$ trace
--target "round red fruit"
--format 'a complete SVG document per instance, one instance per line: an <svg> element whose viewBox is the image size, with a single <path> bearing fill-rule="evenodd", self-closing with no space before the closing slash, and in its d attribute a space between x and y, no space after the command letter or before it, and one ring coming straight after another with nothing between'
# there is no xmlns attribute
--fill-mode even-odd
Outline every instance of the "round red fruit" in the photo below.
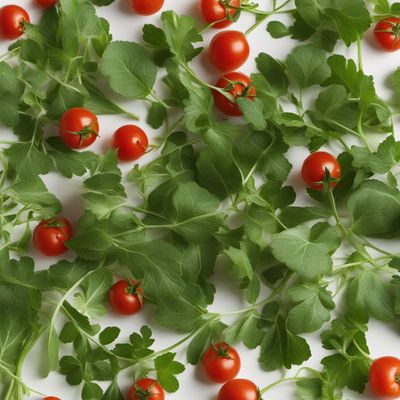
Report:
<svg viewBox="0 0 400 400"><path fill-rule="evenodd" d="M36 0L37 5L43 8L48 9L53 7L57 4L57 0Z"/></svg>
<svg viewBox="0 0 400 400"><path fill-rule="evenodd" d="M370 385L372 390L377 397L383 399L396 399L400 397L400 359L388 356L379 358L373 361L370 369L369 378Z"/></svg>
<svg viewBox="0 0 400 400"><path fill-rule="evenodd" d="M164 390L161 386L156 380L148 378L144 378L137 381L131 388L128 393L127 400L164 400L165 398Z"/></svg>
<svg viewBox="0 0 400 400"><path fill-rule="evenodd" d="M134 161L138 159L146 152L148 145L148 139L146 134L142 129L135 125L125 125L118 129L114 134L112 143L112 147L118 150L118 157L120 161Z"/></svg>
<svg viewBox="0 0 400 400"><path fill-rule="evenodd" d="M111 287L109 294L109 301L111 306L116 313L124 315L131 315L135 314L140 311L143 307L144 303L144 294L142 289L140 285L137 281L133 280L120 280Z"/></svg>
<svg viewBox="0 0 400 400"><path fill-rule="evenodd" d="M209 51L211 61L216 68L223 72L227 72L236 70L244 64L248 58L250 53L250 48L246 36L241 32L232 30L228 30L219 33L212 39Z"/></svg>
<svg viewBox="0 0 400 400"><path fill-rule="evenodd" d="M241 5L241 0L230 0L228 4L223 4L222 0L200 0L200 10L203 17L208 24L213 24L212 27L217 29L226 27L232 24L236 14Z"/></svg>
<svg viewBox="0 0 400 400"><path fill-rule="evenodd" d="M65 244L73 235L71 223L66 218L60 217L57 217L41 221L34 230L33 235L33 241L36 248L38 250L46 256L57 256L62 254L68 250Z"/></svg>
<svg viewBox="0 0 400 400"><path fill-rule="evenodd" d="M99 124L96 115L84 108L71 108L64 113L59 123L59 133L61 138L65 145L73 149L81 149L86 148L96 141L99 131Z"/></svg>
<svg viewBox="0 0 400 400"><path fill-rule="evenodd" d="M230 94L235 100L240 97L246 97L251 100L255 99L256 93L252 80L246 75L240 72L230 72L225 74L216 82L215 86L224 90L225 92ZM242 114L236 101L232 101L217 90L213 90L213 96L217 107L224 113L231 116L241 116Z"/></svg>
<svg viewBox="0 0 400 400"><path fill-rule="evenodd" d="M374 30L374 35L377 41L381 47L387 51L393 52L400 49L400 19L395 17L386 18L378 22Z"/></svg>
<svg viewBox="0 0 400 400"><path fill-rule="evenodd" d="M245 379L234 379L224 384L220 390L218 396L218 400L260 400L260 395L259 390L255 384L249 380Z"/></svg>
<svg viewBox="0 0 400 400"><path fill-rule="evenodd" d="M240 357L236 350L232 347L225 343L218 343L220 344L211 345L203 357L203 367L208 378L212 381L218 383L223 383L235 378L239 372L241 364Z"/></svg>
<svg viewBox="0 0 400 400"><path fill-rule="evenodd" d="M341 171L340 166L336 158L327 152L319 151L311 154L306 158L303 164L301 172L303 180L309 188L316 190L322 190L324 186L322 182L326 176L326 171L328 171L331 178L338 180L341 176ZM335 187L337 183L333 181L331 184L331 187Z"/></svg>
<svg viewBox="0 0 400 400"><path fill-rule="evenodd" d="M30 19L28 14L22 7L15 5L8 5L0 8L0 35L2 38L11 40L19 38L23 34L25 30L25 23L29 23Z"/></svg>
<svg viewBox="0 0 400 400"><path fill-rule="evenodd" d="M130 0L132 7L138 14L143 15L145 16L154 14L158 12L162 7L164 3L164 0Z"/></svg>
<svg viewBox="0 0 400 400"><path fill-rule="evenodd" d="M62 400L57 397L49 396L51 397L46 397L42 399L44 400Z"/></svg>

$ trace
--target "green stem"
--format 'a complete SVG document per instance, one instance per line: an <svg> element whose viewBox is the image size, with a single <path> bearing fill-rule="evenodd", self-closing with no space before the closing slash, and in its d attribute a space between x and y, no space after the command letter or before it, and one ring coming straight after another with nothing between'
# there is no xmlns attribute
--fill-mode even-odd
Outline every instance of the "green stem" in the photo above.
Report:
<svg viewBox="0 0 400 400"><path fill-rule="evenodd" d="M393 258L393 254L378 247L365 238L355 234L355 236L356 236L362 240L367 247L371 248L384 255L388 257L385 258Z"/></svg>
<svg viewBox="0 0 400 400"><path fill-rule="evenodd" d="M1 370L7 374L12 380L17 382L24 390L25 391L31 392L41 396L46 396L46 395L28 386L23 382L21 378L14 374L0 361L0 370ZM6 400L7 398L11 393L8 393L6 396ZM12 400L16 400L14 399L9 399Z"/></svg>
<svg viewBox="0 0 400 400"><path fill-rule="evenodd" d="M361 39L359 36L357 39L357 45L358 61L358 65L359 71L363 72L363 65L362 48L362 44Z"/></svg>
<svg viewBox="0 0 400 400"><path fill-rule="evenodd" d="M283 383L297 381L301 379L303 379L299 377L293 377L289 378L283 378L265 387L261 390L260 389L260 394L264 394L269 390Z"/></svg>
<svg viewBox="0 0 400 400"><path fill-rule="evenodd" d="M152 90L150 94L150 95L157 103L161 104L164 108L169 109L172 107L170 106L166 103L159 97L158 96L154 90Z"/></svg>

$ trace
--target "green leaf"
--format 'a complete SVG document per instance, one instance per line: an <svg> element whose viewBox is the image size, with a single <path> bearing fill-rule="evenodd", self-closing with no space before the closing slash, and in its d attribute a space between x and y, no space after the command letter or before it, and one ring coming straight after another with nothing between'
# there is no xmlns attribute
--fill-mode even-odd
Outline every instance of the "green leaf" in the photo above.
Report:
<svg viewBox="0 0 400 400"><path fill-rule="evenodd" d="M287 77L284 72L284 68L281 62L275 59L269 55L265 53L260 53L256 59L257 68L268 82L270 84L271 88L276 95L283 95L287 93L288 83Z"/></svg>
<svg viewBox="0 0 400 400"><path fill-rule="evenodd" d="M152 128L157 129L161 127L166 119L167 115L167 111L165 107L161 104L157 102L153 102L149 111L149 112L147 120L148 123Z"/></svg>
<svg viewBox="0 0 400 400"><path fill-rule="evenodd" d="M363 33L368 30L372 21L369 13L363 0L353 0L349 1L335 0L320 0L319 2L320 6L325 14L332 18L336 26L338 33L348 47L351 43L362 37Z"/></svg>
<svg viewBox="0 0 400 400"><path fill-rule="evenodd" d="M380 181L374 180L367 180L361 184L357 190L352 193L348 201L348 207L352 215L353 219L352 231L358 234L369 236L376 236L380 237L391 236L397 233L399 230L398 222L400 217L400 194L398 190Z"/></svg>
<svg viewBox="0 0 400 400"><path fill-rule="evenodd" d="M304 21L309 25L313 27L318 27L321 23L320 19L320 15L318 7L318 3L313 0L296 0L296 10Z"/></svg>
<svg viewBox="0 0 400 400"><path fill-rule="evenodd" d="M102 400L123 400L123 396L120 389L119 388L117 381L113 381L106 391L105 392L101 399Z"/></svg>
<svg viewBox="0 0 400 400"><path fill-rule="evenodd" d="M333 84L337 84L345 86L348 92L352 94L355 97L359 97L360 93L360 88L364 78L364 75L362 71L358 71L356 64L352 59L347 60L344 56L335 54L328 58L328 63L331 69L332 76L323 84L326 86Z"/></svg>
<svg viewBox="0 0 400 400"><path fill-rule="evenodd" d="M152 354L154 351L149 348L153 345L155 340L152 337L152 332L150 328L146 326L142 326L140 330L140 334L135 332L130 335L129 339L130 343L126 344L117 344L112 352L119 356L136 360L139 360Z"/></svg>
<svg viewBox="0 0 400 400"><path fill-rule="evenodd" d="M51 159L44 153L38 150L34 144L30 143L14 143L10 148L6 149L5 153L9 160L10 165L16 170L18 174L23 173L26 171L29 171L33 174L38 175L42 175L47 174L50 170L52 166Z"/></svg>
<svg viewBox="0 0 400 400"><path fill-rule="evenodd" d="M333 227L326 223L322 223L313 226L311 229L306 225L301 225L273 235L271 247L275 257L301 276L310 279L316 279L322 274L330 271L332 267L332 261L331 254L337 249L340 244L341 235L337 228Z"/></svg>
<svg viewBox="0 0 400 400"><path fill-rule="evenodd" d="M291 228L309 221L328 218L331 216L331 211L327 209L320 207L299 207L293 206L291 207L286 207L282 209L279 218L287 227Z"/></svg>
<svg viewBox="0 0 400 400"><path fill-rule="evenodd" d="M179 382L175 376L183 373L185 369L184 365L176 361L175 360L176 353L167 353L158 357L154 360L154 364L157 374L157 380L161 385L167 392L172 393L176 392L179 388Z"/></svg>
<svg viewBox="0 0 400 400"><path fill-rule="evenodd" d="M103 345L107 345L113 343L118 337L121 331L121 329L117 327L107 327L100 333L99 338L101 344Z"/></svg>
<svg viewBox="0 0 400 400"><path fill-rule="evenodd" d="M60 15L60 24L59 33L61 40L63 51L71 57L75 57L79 52L79 48L82 42L100 42L104 40L105 32L101 19L96 16L96 12L94 7L89 1L81 0L60 0L59 5L63 11Z"/></svg>
<svg viewBox="0 0 400 400"><path fill-rule="evenodd" d="M335 380L336 384L342 387L347 386L351 389L360 393L364 393L365 386L368 381L368 378L370 366L370 361L366 358L362 356L354 357L346 357L341 354L336 354L325 358L320 362L324 365L328 372L329 378Z"/></svg>
<svg viewBox="0 0 400 400"><path fill-rule="evenodd" d="M322 398L322 384L320 379L316 378L304 378L296 382L296 393L299 400L317 400Z"/></svg>
<svg viewBox="0 0 400 400"><path fill-rule="evenodd" d="M82 390L82 400L99 400L101 399L103 395L103 391L100 386L95 383L91 382L85 382L85 383Z"/></svg>
<svg viewBox="0 0 400 400"><path fill-rule="evenodd" d="M239 280L246 279L250 281L253 279L253 267L247 254L245 248L241 246L241 248L239 249L232 247L224 251L224 254L227 255L231 262L227 267L229 274L233 276Z"/></svg>
<svg viewBox="0 0 400 400"><path fill-rule="evenodd" d="M202 42L202 37L199 33L196 27L196 22L192 17L183 15L180 16L172 11L166 11L162 13L161 18L163 30L165 34L165 38L170 48L171 53L173 53L177 59L186 63L194 58L201 52L202 48L194 48L193 43Z"/></svg>
<svg viewBox="0 0 400 400"><path fill-rule="evenodd" d="M295 335L287 329L285 322L282 316L279 316L276 322L265 335L261 345L260 356L259 361L263 369L270 371L278 369L282 367L289 369L294 365L300 365L311 357L310 347L304 339Z"/></svg>
<svg viewBox="0 0 400 400"><path fill-rule="evenodd" d="M163 326L172 329L183 332L189 332L201 325L205 311L198 303L202 303L205 307L206 302L203 294L199 288L187 286L186 292L178 296L172 294L163 298L163 300L156 310L156 321Z"/></svg>
<svg viewBox="0 0 400 400"><path fill-rule="evenodd" d="M110 44L105 51L102 59L100 63L100 71L108 78L111 88L116 92L128 98L146 98L151 92L155 82L157 74L157 69L146 50L139 44L132 42L115 41Z"/></svg>
<svg viewBox="0 0 400 400"><path fill-rule="evenodd" d="M332 299L330 292L317 286L313 286L304 284L299 284L292 287L288 290L289 297L298 304L289 311L287 319L287 323L288 329L294 333L313 332L319 330L325 322L329 321L330 317L330 310L335 309L335 304Z"/></svg>
<svg viewBox="0 0 400 400"><path fill-rule="evenodd" d="M39 214L44 219L52 217L58 214L61 208L61 204L55 196L49 192L41 179L35 175L31 175L30 170L23 172L11 187L10 191L16 198L20 202Z"/></svg>
<svg viewBox="0 0 400 400"><path fill-rule="evenodd" d="M53 150L48 153L52 158L58 169L66 178L70 178L73 176L83 176L88 170L93 171L95 166L98 162L98 158L95 153L88 151L83 151L79 152L72 150L63 144L63 143L59 137L50 137L47 141Z"/></svg>
<svg viewBox="0 0 400 400"><path fill-rule="evenodd" d="M400 162L400 142L397 142L392 136L388 136L384 141L380 143L377 151L371 154L369 150L365 148L353 146L350 153L354 156L353 165L357 168L365 168L376 174L383 174L388 172Z"/></svg>
<svg viewBox="0 0 400 400"><path fill-rule="evenodd" d="M0 66L0 121L7 126L14 127L18 124L19 120L19 114L18 114L20 99L22 92L22 86L18 79L17 71L13 69L6 63L1 61Z"/></svg>
<svg viewBox="0 0 400 400"><path fill-rule="evenodd" d="M238 342L242 342L250 349L254 349L261 344L262 340L264 336L264 332L259 328L260 322L259 314L253 311L246 314L241 318L236 321L224 331L224 337L227 343L233 344Z"/></svg>
<svg viewBox="0 0 400 400"><path fill-rule="evenodd" d="M348 287L347 296L347 302L349 310L354 316L363 316L366 318L370 316L383 321L389 322L395 319L394 310L394 300L389 290L389 286L383 282L377 273L368 270L364 270L351 280Z"/></svg>
<svg viewBox="0 0 400 400"><path fill-rule="evenodd" d="M60 361L60 373L66 376L67 383L73 386L80 385L83 379L83 370L81 362L77 358L70 356L63 356Z"/></svg>
<svg viewBox="0 0 400 400"><path fill-rule="evenodd" d="M153 58L155 63L159 66L164 66L167 60L173 56L170 50L169 44L167 42L166 36L163 30L151 24L145 24L143 27L143 39L149 46L153 51Z"/></svg>
<svg viewBox="0 0 400 400"><path fill-rule="evenodd" d="M266 119L264 113L264 107L263 103L260 99L256 98L252 100L248 98L243 97L237 99L237 103L239 107L243 114L243 117L246 122L251 127L256 130L264 130L266 127Z"/></svg>
<svg viewBox="0 0 400 400"><path fill-rule="evenodd" d="M212 193L216 195L221 199L225 199L229 194L237 192L240 188L242 183L240 172L232 157L221 157L220 154L215 152L210 149L206 149L200 152L198 159L196 163L198 178L200 184Z"/></svg>
<svg viewBox="0 0 400 400"><path fill-rule="evenodd" d="M156 220L156 224L166 224L166 226L181 236L189 242L197 243L205 241L217 231L221 223L221 216L217 209L219 205L219 199L202 188L194 182L187 183L181 183L173 193L170 203L164 204L166 218L169 223L165 223L165 219Z"/></svg>
<svg viewBox="0 0 400 400"><path fill-rule="evenodd" d="M297 47L288 55L287 60L288 73L302 89L316 84L319 84L326 80L330 75L330 68L327 62L326 55L323 50L312 45L302 45Z"/></svg>
<svg viewBox="0 0 400 400"><path fill-rule="evenodd" d="M73 323L81 330L87 334L91 336L96 335L100 329L100 325L90 325L89 318L83 315L73 307L65 300L62 307L64 311Z"/></svg>
<svg viewBox="0 0 400 400"><path fill-rule="evenodd" d="M106 306L108 305L108 293L113 282L113 278L111 272L105 269L102 269L90 275L90 279L85 280L80 287L82 290L74 295L74 303L78 310L85 315L89 316L91 319L106 314L107 310Z"/></svg>
<svg viewBox="0 0 400 400"><path fill-rule="evenodd" d="M290 35L290 32L288 28L282 22L278 21L270 21L267 26L267 30L273 38L281 38Z"/></svg>
<svg viewBox="0 0 400 400"><path fill-rule="evenodd" d="M321 336L324 348L330 350L336 350L338 353L324 358L321 362L326 368L326 372L329 380L334 383L336 387L343 388L346 386L355 391L362 392L368 379L370 364L370 359L364 354L369 354L365 333L367 329L362 316L356 316L358 321L354 321L349 318L343 320L339 319L332 322L331 330L323 332Z"/></svg>

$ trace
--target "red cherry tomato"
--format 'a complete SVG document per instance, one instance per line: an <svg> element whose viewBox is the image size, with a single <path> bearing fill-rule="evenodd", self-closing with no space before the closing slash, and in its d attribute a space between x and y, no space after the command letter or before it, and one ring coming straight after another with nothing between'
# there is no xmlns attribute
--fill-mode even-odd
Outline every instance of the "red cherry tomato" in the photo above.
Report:
<svg viewBox="0 0 400 400"><path fill-rule="evenodd" d="M260 398L259 390L255 384L249 380L245 379L236 379L228 382L223 385L219 392L218 396L218 400L259 400Z"/></svg>
<svg viewBox="0 0 400 400"><path fill-rule="evenodd" d="M97 138L99 130L99 124L96 115L84 108L71 108L64 113L59 123L59 131L62 141L69 147L75 149L82 149L91 145Z"/></svg>
<svg viewBox="0 0 400 400"><path fill-rule="evenodd" d="M225 74L216 82L215 86L225 90L226 92L230 94L236 99L239 97L247 97L252 101L256 95L255 88L249 76L239 72L230 72ZM217 107L225 114L233 116L241 116L242 114L236 102L231 101L221 93L213 89L213 96Z"/></svg>
<svg viewBox="0 0 400 400"><path fill-rule="evenodd" d="M212 39L209 50L210 57L211 61L216 68L223 72L234 71L244 64L248 58L250 53L250 48L245 35L241 32L232 30L228 30L219 33Z"/></svg>
<svg viewBox="0 0 400 400"><path fill-rule="evenodd" d="M124 315L132 315L138 312L143 308L144 300L144 296L143 291L138 282L134 280L129 281L127 280L120 280L111 287L109 294L109 301L111 306L116 313Z"/></svg>
<svg viewBox="0 0 400 400"><path fill-rule="evenodd" d="M62 254L68 250L65 244L73 235L71 223L66 218L60 217L57 217L41 221L34 230L33 235L33 241L36 248L38 250L46 256L57 256Z"/></svg>
<svg viewBox="0 0 400 400"><path fill-rule="evenodd" d="M319 151L312 154L306 158L303 164L301 172L304 181L309 188L317 190L322 190L324 185L321 183L325 177L325 170L329 171L331 177L336 179L340 179L341 175L341 171L340 166L336 158L327 152ZM330 187L335 187L337 182L332 182Z"/></svg>
<svg viewBox="0 0 400 400"><path fill-rule="evenodd" d="M369 376L369 380L371 388L374 393L378 398L387 399L396 399L400 397L400 359L393 357L383 357L375 360L374 361L371 366Z"/></svg>
<svg viewBox="0 0 400 400"><path fill-rule="evenodd" d="M145 133L142 129L135 125L125 125L118 129L114 134L112 143L112 147L118 150L118 156L119 160L124 161L132 161L136 160L142 156L146 152L148 145L148 139Z"/></svg>
<svg viewBox="0 0 400 400"><path fill-rule="evenodd" d="M0 36L6 39L16 39L21 36L24 32L25 28L24 24L31 22L28 14L23 8L16 5L8 5L0 8Z"/></svg>
<svg viewBox="0 0 400 400"><path fill-rule="evenodd" d="M49 396L51 397L46 397L42 399L44 400L62 400L57 397Z"/></svg>
<svg viewBox="0 0 400 400"><path fill-rule="evenodd" d="M200 0L200 10L206 22L209 24L216 22L212 27L217 29L226 27L232 24L232 20L241 4L241 0L231 0L228 6L224 5L220 0Z"/></svg>
<svg viewBox="0 0 400 400"><path fill-rule="evenodd" d="M236 350L225 343L220 343L209 347L203 358L203 366L207 376L212 381L218 383L223 383L235 378L239 372L241 364L240 357Z"/></svg>
<svg viewBox="0 0 400 400"><path fill-rule="evenodd" d="M143 15L151 15L157 13L162 7L164 3L164 0L130 0L130 2L133 8L138 14Z"/></svg>
<svg viewBox="0 0 400 400"><path fill-rule="evenodd" d="M47 9L55 6L57 2L57 0L36 0L37 5L43 8Z"/></svg>
<svg viewBox="0 0 400 400"><path fill-rule="evenodd" d="M400 19L395 17L390 18L386 18L378 22L374 30L374 35L377 41L382 48L386 50L391 52L400 49Z"/></svg>
<svg viewBox="0 0 400 400"><path fill-rule="evenodd" d="M164 400L165 398L164 390L161 386L156 380L148 378L144 378L137 381L131 388L128 393L127 400L144 400L142 399L151 400Z"/></svg>

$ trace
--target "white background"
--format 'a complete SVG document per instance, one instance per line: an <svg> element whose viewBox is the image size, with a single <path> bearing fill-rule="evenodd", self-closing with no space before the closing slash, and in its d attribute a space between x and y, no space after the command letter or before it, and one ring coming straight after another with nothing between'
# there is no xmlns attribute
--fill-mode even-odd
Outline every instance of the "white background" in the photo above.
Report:
<svg viewBox="0 0 400 400"><path fill-rule="evenodd" d="M80 398L80 388L69 386L65 381L65 377L57 373L52 373L44 380L40 374L40 360L47 356L42 342L32 351L26 362L23 372L23 378L30 386L47 395L52 395L68 400ZM113 5L98 9L98 13L110 22L114 40L130 40L141 42L141 29L144 23L159 23L159 15L144 17L137 16L130 9L126 0L116 0ZM400 53L386 53L376 48L369 32L363 43L364 64L365 72L374 75L379 94L386 99L390 97L388 76L399 66ZM156 338L155 349L162 349L178 341L182 336L157 328L152 318L151 306L146 306L146 310L138 316L128 317L118 317L111 313L99 322L103 325L116 325L121 327L123 334L120 339L126 339L132 331L136 331L144 324L149 324L153 329ZM175 394L167 395L167 399L186 400L215 400L220 386L207 382L199 368L187 366L187 371L180 377L181 389ZM272 39L265 31L265 23L250 34L251 55L247 63L240 69L247 74L255 71L254 57L261 52L266 52L275 57L283 59L297 43L289 39ZM63 204L63 214L71 219L73 223L77 222L83 210L80 194L80 178L67 183L54 173L44 177L49 190L56 194ZM368 336L372 357L387 355L400 356L398 341L398 327L385 325L371 320ZM217 285L216 303L210 307L210 311L227 311L240 309L246 306L236 285L224 277L223 272L217 270L214 280ZM250 351L242 346L238 346L242 361L242 367L239 377L251 379L261 388L273 382L281 377L281 372L265 373L257 366L258 350ZM118 127L131 122L125 117L100 117L101 136L93 147L94 151L103 152L108 148L112 134ZM165 0L164 10L172 9L176 12L194 16L201 27L203 23L198 12L197 0ZM158 133L145 124L146 106L141 102L121 100L121 104L132 112L141 115L140 126L145 129L151 142L155 143ZM289 154L294 167L288 182L298 191L303 192L303 187L299 180L298 173L302 161L307 153L305 149L297 149ZM219 73L211 67L207 57L206 51L195 61L193 66L204 79L212 83L216 82ZM306 365L320 370L319 362L324 355L318 335L305 335L312 348L313 355ZM287 400L295 399L294 385L289 383L274 389L264 395L264 399ZM29 0L15 0L14 3L22 6L30 12L32 22L38 21L41 11ZM254 21L253 16L243 14L238 23L229 29L246 30ZM55 259L43 259L32 248L29 255L35 258L38 269L44 268L53 263ZM359 395L350 392L345 395L345 399L373 399L367 387L366 393ZM125 394L128 389L132 378L130 374L121 375L120 386ZM357 51L354 46L349 49L344 48L339 51L349 57L355 57ZM216 31L212 30L204 34L205 48ZM13 137L8 131L2 128L0 132L2 140ZM272 1L260 0L260 8L268 10ZM4 54L9 43L3 41L0 45L0 53ZM140 160L141 165L152 159L153 154L148 154ZM181 361L185 363L184 348L178 354ZM121 169L126 173L132 166L124 164ZM130 184L127 191L133 196L135 188ZM288 377L294 375L298 367L287 373ZM7 0L0 0L0 5L10 4ZM50 129L50 134L56 134L56 128ZM396 247L396 243L390 243L393 251ZM38 399L37 395L30 399Z"/></svg>

